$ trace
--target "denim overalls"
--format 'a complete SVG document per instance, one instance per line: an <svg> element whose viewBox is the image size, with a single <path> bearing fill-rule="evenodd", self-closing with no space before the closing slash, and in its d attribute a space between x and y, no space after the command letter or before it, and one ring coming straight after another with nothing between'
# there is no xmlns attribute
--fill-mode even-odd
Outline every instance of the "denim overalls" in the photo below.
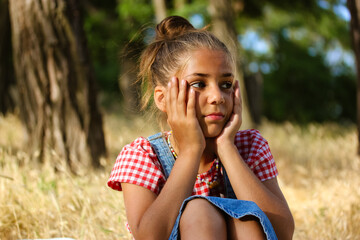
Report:
<svg viewBox="0 0 360 240"><path fill-rule="evenodd" d="M195 198L201 198L205 199L231 217L238 219L243 217L249 215L257 217L265 233L268 240L276 240L277 238L271 223L265 214L254 202L250 201L241 200L237 200L234 192L232 188L229 180L227 176L224 167L223 169L226 193L226 198L215 197L209 196L200 196L198 195L192 196L184 200L180 209L179 214L174 225L172 232L170 236L169 240L174 240L178 239L179 234L179 223L181 215L185 208L188 202ZM171 170L175 162L175 160L162 133L161 132L151 136L148 139L158 158L163 168L166 180L169 177Z"/></svg>

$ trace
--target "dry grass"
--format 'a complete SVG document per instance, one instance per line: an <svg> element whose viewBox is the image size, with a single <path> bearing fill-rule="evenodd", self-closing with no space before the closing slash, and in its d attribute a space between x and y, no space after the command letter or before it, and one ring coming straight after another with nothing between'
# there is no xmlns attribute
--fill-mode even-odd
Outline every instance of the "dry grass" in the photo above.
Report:
<svg viewBox="0 0 360 240"><path fill-rule="evenodd" d="M262 134L268 139L280 173L279 178L281 186L290 206L296 222L296 229L294 239L360 239L360 159L356 156L357 136L355 126L344 127L332 124L322 125L310 125L305 128L301 128L291 124L275 125L267 122L261 129Z"/></svg>
<svg viewBox="0 0 360 240"><path fill-rule="evenodd" d="M141 119L127 119L113 115L106 115L105 124L106 139L109 150L109 156L104 171L91 171L84 176L74 176L65 171L56 173L48 166L38 166L32 163L29 156L22 150L25 142L19 121L15 116L0 117L0 239L67 237L78 239L131 239L124 228L125 216L121 193L106 188L106 181L117 153L123 145L140 135L147 136L154 132L154 127L144 123ZM356 143L356 126L345 127L334 125L313 125L303 128L289 124L264 123L260 129L263 135L268 139L280 173L279 178L282 189L287 198L296 222L295 239L360 239L360 159L355 155Z"/></svg>

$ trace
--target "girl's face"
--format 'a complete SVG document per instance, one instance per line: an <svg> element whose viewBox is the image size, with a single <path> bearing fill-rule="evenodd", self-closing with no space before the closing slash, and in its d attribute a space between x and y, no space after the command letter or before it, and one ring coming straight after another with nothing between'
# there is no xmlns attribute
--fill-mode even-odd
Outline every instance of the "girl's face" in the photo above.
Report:
<svg viewBox="0 0 360 240"><path fill-rule="evenodd" d="M185 79L190 87L194 89L196 93L196 111L198 120L205 137L209 138L216 137L221 133L223 128L232 114L233 108L233 95L234 69L227 55L223 51L204 49L200 49L191 53L188 61L178 77L180 80Z"/></svg>

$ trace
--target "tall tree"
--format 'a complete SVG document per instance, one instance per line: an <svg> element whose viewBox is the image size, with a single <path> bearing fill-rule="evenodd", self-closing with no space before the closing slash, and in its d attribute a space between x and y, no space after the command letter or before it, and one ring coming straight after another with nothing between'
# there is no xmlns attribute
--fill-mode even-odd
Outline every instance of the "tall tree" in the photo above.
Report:
<svg viewBox="0 0 360 240"><path fill-rule="evenodd" d="M167 15L165 0L152 0L153 5L155 13L156 21L158 23L164 19Z"/></svg>
<svg viewBox="0 0 360 240"><path fill-rule="evenodd" d="M243 104L242 103L243 109L242 113L243 121L243 128L248 128L252 126L252 121L249 109L243 75L239 51L240 47L237 38L234 13L231 3L231 0L210 0L209 9L210 14L212 19L212 30L216 36L220 38L228 47L231 53L233 53L236 60L236 76L239 81L240 85Z"/></svg>
<svg viewBox="0 0 360 240"><path fill-rule="evenodd" d="M8 0L0 0L0 32L2 33L0 36L0 113L4 114L13 109L14 107L14 97L10 94L10 90L14 83L11 59L11 41L10 34L11 36L10 25L10 21L8 4Z"/></svg>
<svg viewBox="0 0 360 240"><path fill-rule="evenodd" d="M358 155L360 155L360 0L348 0L347 3L351 16L350 26L351 28L351 36L356 60L357 78L357 116L358 138Z"/></svg>
<svg viewBox="0 0 360 240"><path fill-rule="evenodd" d="M55 166L63 166L65 158L68 166L75 172L80 172L90 166L100 167L100 157L106 153L102 123L102 119L97 106L94 76L87 51L87 46L82 27L81 12L77 0L60 0L52 1L30 0L24 1L10 0L9 4L12 34L13 57L20 104L21 116L28 134L29 151L41 161L48 161Z"/></svg>

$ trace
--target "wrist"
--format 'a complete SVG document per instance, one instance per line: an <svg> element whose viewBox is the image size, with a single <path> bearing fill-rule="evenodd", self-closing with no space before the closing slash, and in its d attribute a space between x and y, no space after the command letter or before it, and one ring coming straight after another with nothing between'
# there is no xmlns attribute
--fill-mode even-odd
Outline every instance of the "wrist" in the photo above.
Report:
<svg viewBox="0 0 360 240"><path fill-rule="evenodd" d="M218 144L217 151L218 156L221 160L224 156L235 154L233 153L238 153L238 150L233 141L225 141L220 144Z"/></svg>
<svg viewBox="0 0 360 240"><path fill-rule="evenodd" d="M217 137L216 142L218 146L227 145L233 145L234 143L235 136L223 136L218 138Z"/></svg>
<svg viewBox="0 0 360 240"><path fill-rule="evenodd" d="M194 156L202 157L201 156L204 150L205 149L200 146L196 146L192 145L194 146L188 146L182 149L179 149L179 155Z"/></svg>
<svg viewBox="0 0 360 240"><path fill-rule="evenodd" d="M174 151L175 154L173 155L180 155L197 156L202 154L204 150L205 146L205 144L199 143L198 142L192 143L186 142L178 143L178 141L176 141L174 136L173 135L171 130L170 133L166 139L170 148L171 151Z"/></svg>

